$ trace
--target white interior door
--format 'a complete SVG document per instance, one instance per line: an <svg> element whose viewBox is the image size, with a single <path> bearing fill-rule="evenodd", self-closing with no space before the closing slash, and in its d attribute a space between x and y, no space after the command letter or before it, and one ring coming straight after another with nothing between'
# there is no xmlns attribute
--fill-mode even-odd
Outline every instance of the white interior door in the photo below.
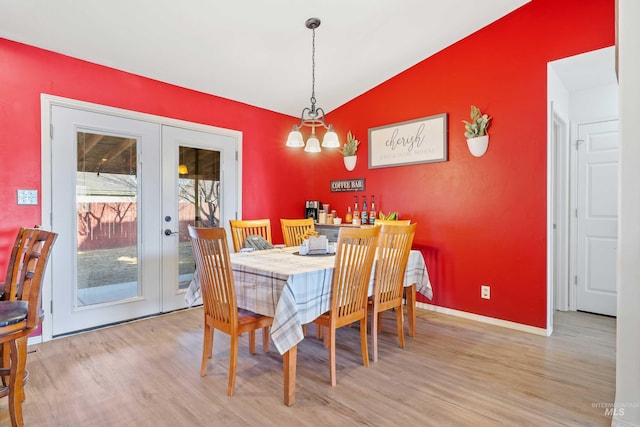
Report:
<svg viewBox="0 0 640 427"><path fill-rule="evenodd" d="M51 228L59 234L51 259L51 337L185 307L185 292L193 273L193 259L186 224L206 226L227 226L228 220L235 217L237 187L236 136L184 129L141 120L52 104L51 109Z"/></svg>
<svg viewBox="0 0 640 427"><path fill-rule="evenodd" d="M229 219L235 218L236 194L235 138L228 136L209 133L168 126L162 126L163 176L163 193L162 209L163 233L162 244L163 310L168 311L186 306L184 294L192 278L195 267L187 226L192 225L204 227L224 227L228 230Z"/></svg>
<svg viewBox="0 0 640 427"><path fill-rule="evenodd" d="M601 122L579 125L577 200L578 205L577 212L577 310L616 316L616 288L617 238L618 152L618 120Z"/></svg>

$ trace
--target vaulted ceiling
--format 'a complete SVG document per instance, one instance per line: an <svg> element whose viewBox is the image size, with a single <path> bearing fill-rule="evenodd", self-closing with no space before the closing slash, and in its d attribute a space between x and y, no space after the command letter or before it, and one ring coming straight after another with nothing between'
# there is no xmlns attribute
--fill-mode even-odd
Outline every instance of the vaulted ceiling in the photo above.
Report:
<svg viewBox="0 0 640 427"><path fill-rule="evenodd" d="M0 37L20 42L169 83L295 116L311 102L311 55L312 33L304 24L309 17L319 17L322 22L316 33L316 103L328 112L523 5L530 0L351 0L324 0L315 2L296 0L180 0L28 0L0 0Z"/></svg>

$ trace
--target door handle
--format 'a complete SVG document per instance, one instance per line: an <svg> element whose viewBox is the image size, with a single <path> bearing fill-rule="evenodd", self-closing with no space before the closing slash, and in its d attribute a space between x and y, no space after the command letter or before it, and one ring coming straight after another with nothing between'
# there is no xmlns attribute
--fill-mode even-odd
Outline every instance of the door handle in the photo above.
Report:
<svg viewBox="0 0 640 427"><path fill-rule="evenodd" d="M175 232L170 230L171 229L165 229L164 232L165 235L168 236L175 234L177 234L180 232L176 231Z"/></svg>

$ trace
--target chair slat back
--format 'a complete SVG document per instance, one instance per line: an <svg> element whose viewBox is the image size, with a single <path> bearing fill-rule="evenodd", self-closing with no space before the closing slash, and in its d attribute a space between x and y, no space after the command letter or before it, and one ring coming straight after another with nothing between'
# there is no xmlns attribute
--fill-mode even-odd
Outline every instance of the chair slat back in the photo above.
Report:
<svg viewBox="0 0 640 427"><path fill-rule="evenodd" d="M359 312L367 312L367 295L380 227L353 228L341 227L336 246L335 265L332 284L331 311L336 319L353 315Z"/></svg>
<svg viewBox="0 0 640 427"><path fill-rule="evenodd" d="M27 328L34 328L40 325L42 317L41 304L41 293L44 274L48 261L52 247L57 237L56 233L36 228L24 229L23 240L20 251L23 251L22 263L21 267L17 265L20 257L16 257L14 264L17 272L15 276L15 300L28 301Z"/></svg>
<svg viewBox="0 0 640 427"><path fill-rule="evenodd" d="M13 245L9 260L7 266L6 276L4 284L4 291L2 296L2 300L13 300L16 296L16 278L18 277L23 264L25 246L27 242L26 237L33 231L21 227L19 230Z"/></svg>
<svg viewBox="0 0 640 427"><path fill-rule="evenodd" d="M235 252L239 252L243 245L248 235L258 235L262 237L270 243L272 244L270 219L245 220L230 220L230 227L232 235L232 239Z"/></svg>
<svg viewBox="0 0 640 427"><path fill-rule="evenodd" d="M300 246L304 240L303 237L304 233L308 231L315 231L314 221L312 217L305 219L280 219L285 246Z"/></svg>
<svg viewBox="0 0 640 427"><path fill-rule="evenodd" d="M188 228L196 263L196 270L199 278L205 314L212 317L215 321L233 326L237 324L238 314L234 280L230 260L227 238L224 228L198 228L190 226Z"/></svg>
<svg viewBox="0 0 640 427"><path fill-rule="evenodd" d="M409 225L383 225L379 235L375 266L374 297L381 303L388 303L401 300L403 295L404 275L415 233L416 223Z"/></svg>

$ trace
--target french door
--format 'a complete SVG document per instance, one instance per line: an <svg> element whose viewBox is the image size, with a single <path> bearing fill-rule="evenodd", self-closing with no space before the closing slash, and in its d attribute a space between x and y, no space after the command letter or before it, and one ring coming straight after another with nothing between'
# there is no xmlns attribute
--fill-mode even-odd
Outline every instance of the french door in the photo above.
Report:
<svg viewBox="0 0 640 427"><path fill-rule="evenodd" d="M192 278L195 267L187 226L192 225L203 227L225 227L229 233L229 219L235 219L236 196L237 192L235 158L235 140L231 137L167 126L162 126L162 166L163 170L162 195L162 275L164 283L162 290L163 311L170 311L185 306L185 292Z"/></svg>
<svg viewBox="0 0 640 427"><path fill-rule="evenodd" d="M51 143L51 226L59 235L50 265L52 272L52 336L174 310L186 306L184 295L195 270L186 225L223 226L236 214L235 137L179 128L141 120L54 105L51 109L52 136Z"/></svg>

